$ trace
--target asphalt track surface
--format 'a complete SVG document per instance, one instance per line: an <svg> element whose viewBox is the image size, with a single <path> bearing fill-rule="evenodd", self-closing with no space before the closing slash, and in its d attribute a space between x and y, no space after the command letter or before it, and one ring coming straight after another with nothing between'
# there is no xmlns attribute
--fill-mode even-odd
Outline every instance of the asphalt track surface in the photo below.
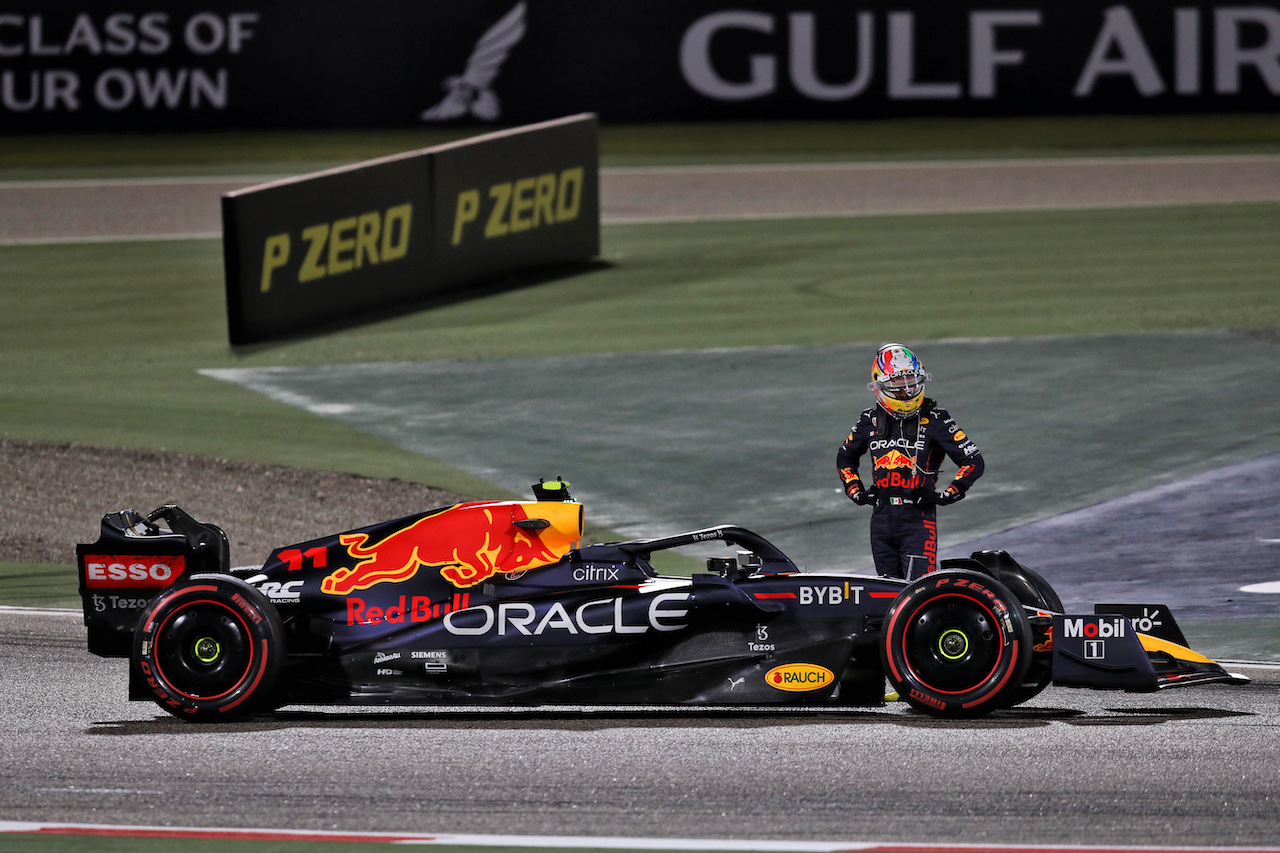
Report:
<svg viewBox="0 0 1280 853"><path fill-rule="evenodd" d="M900 704L843 715L692 715L625 713L496 715L393 711L346 713L298 707L238 724L195 727L172 719L150 704L126 702L124 666L88 655L77 614L6 611L0 615L0 819L127 824L554 835L1102 845L1280 845L1280 740L1276 736L1280 680L1275 669L1247 668L1255 684L1130 695L1051 688L1027 705L978 721L942 722L913 713ZM186 180L158 185L157 193L176 193L169 208L149 202L152 184L0 187L0 238L7 242L182 236L217 232L215 197L229 185ZM1224 192L1222 176L1209 181L1212 198L1176 196L1196 184L1189 176L1202 161L1175 166L1187 173L1147 179L1154 189L1135 203L1169 204L1280 199L1277 158L1248 159L1235 192ZM699 217L823 214L830 210L787 211L789 192L765 190L765 174L814 177L815 170L768 168L724 192L739 202ZM1063 180L1061 205L1102 206L1134 203L1133 187L1098 198L1140 164L1127 160L1121 168ZM970 163L945 181L932 163L915 176L947 191L930 195L938 210L981 209L969 178L988 166ZM665 215L653 205L624 207L610 185L621 174L605 177L606 217L638 220ZM690 169L677 175L691 204L716 193L697 189ZM902 165L835 171L887 179ZM995 180L1040 191L1017 175L989 169ZM902 192L888 188L883 202L891 208ZM1025 198L1003 204L1048 206ZM842 213L909 212L869 208ZM830 188L834 172L817 181ZM88 193L80 202L61 194Z"/></svg>
<svg viewBox="0 0 1280 853"><path fill-rule="evenodd" d="M388 711L346 713L299 707L236 724L197 726L173 719L151 704L126 702L124 664L87 655L78 614L9 613L0 620L0 725L7 734L0 748L0 819L149 825L277 827L332 830L694 838L1160 845L1274 845L1280 843L1280 739L1280 670L1248 670L1261 681L1246 687L1209 686L1153 695L1106 693L1051 688L1027 706L973 722L942 722L908 711L901 703L842 715L691 715L626 713L499 715Z"/></svg>
<svg viewBox="0 0 1280 853"><path fill-rule="evenodd" d="M1169 205L1280 200L1280 155L1240 155L1236 156L804 164L604 169L601 175L602 219L607 223L658 221L898 214L909 213ZM165 239L221 236L220 195L266 181L274 176L247 177L155 178L0 182L0 244L95 240Z"/></svg>

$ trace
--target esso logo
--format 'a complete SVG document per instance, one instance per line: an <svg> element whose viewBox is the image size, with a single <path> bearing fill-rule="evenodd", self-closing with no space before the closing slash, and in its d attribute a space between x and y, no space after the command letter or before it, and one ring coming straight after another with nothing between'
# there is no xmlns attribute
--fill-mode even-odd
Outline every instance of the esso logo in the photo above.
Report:
<svg viewBox="0 0 1280 853"><path fill-rule="evenodd" d="M181 556L133 555L113 555L105 556L89 555L84 558L84 570L85 586L92 589L113 588L156 588L168 586L182 574L185 566L185 558Z"/></svg>

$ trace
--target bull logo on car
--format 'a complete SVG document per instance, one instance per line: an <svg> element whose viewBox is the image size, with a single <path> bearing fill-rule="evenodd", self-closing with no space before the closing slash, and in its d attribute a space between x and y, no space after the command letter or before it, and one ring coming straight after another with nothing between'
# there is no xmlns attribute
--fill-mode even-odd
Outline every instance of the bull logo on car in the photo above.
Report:
<svg viewBox="0 0 1280 853"><path fill-rule="evenodd" d="M339 540L352 558L358 561L353 567L340 567L322 581L321 592L342 596L384 582L402 582L413 578L422 567L437 568L443 578L458 588L470 588L500 573L521 572L558 562L580 534L580 523L566 524L570 517L580 517L577 504L539 504L540 515L565 516L554 523L539 519L530 519L520 502L495 502L488 504L458 505L424 516L372 543L368 532L341 534ZM528 530L518 522L533 522Z"/></svg>

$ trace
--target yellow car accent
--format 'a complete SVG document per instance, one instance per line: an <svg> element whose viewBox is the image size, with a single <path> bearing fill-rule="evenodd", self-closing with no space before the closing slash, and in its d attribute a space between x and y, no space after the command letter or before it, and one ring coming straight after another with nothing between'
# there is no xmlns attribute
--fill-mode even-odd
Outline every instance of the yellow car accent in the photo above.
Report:
<svg viewBox="0 0 1280 853"><path fill-rule="evenodd" d="M1215 663L1211 659L1187 647L1149 635L1137 633L1145 652L1163 652L1176 659L1195 662L1208 663Z"/></svg>

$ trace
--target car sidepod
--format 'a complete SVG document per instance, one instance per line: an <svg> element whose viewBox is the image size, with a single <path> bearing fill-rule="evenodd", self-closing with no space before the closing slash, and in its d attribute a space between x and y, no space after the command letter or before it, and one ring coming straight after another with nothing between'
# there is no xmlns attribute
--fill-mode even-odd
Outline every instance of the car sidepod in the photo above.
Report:
<svg viewBox="0 0 1280 853"><path fill-rule="evenodd" d="M749 576L736 585L752 607L743 631L749 648L760 657L753 667L739 674L760 704L827 704L853 706L883 705L883 674L877 642L884 613L906 584L893 579L835 573L785 574Z"/></svg>
<svg viewBox="0 0 1280 853"><path fill-rule="evenodd" d="M296 702L344 692L348 701L367 703L611 704L670 705L879 704L882 680L874 645L875 623L895 591L889 581L874 599L844 578L769 576L737 579L708 574L687 579L655 576L624 554L605 554L595 545L535 571L495 579L456 596L436 614L413 600L428 598L426 589L401 590L384 605L369 604L328 611L331 654L289 679Z"/></svg>

